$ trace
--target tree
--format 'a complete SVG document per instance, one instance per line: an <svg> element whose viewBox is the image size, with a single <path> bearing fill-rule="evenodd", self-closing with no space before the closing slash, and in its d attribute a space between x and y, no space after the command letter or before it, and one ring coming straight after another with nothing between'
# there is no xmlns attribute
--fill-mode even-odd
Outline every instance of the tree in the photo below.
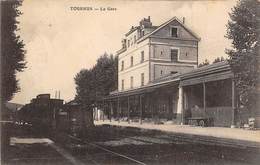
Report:
<svg viewBox="0 0 260 165"><path fill-rule="evenodd" d="M15 93L20 90L17 78L16 77L17 72L22 72L26 67L26 63L24 57L25 53L23 41L19 38L21 37L15 34L18 30L17 25L20 23L16 19L21 13L17 8L21 5L22 1L9 0L11 1L1 1L1 38L1 88L1 96L2 98L1 103L11 100Z"/></svg>
<svg viewBox="0 0 260 165"><path fill-rule="evenodd" d="M116 89L117 89L117 57L115 58L111 55L109 56L105 53L104 55L100 57L97 61L97 63L94 68L94 70L96 77L96 81L99 88L98 89L98 95L97 93L98 99L102 99L105 96L109 95L110 92Z"/></svg>
<svg viewBox="0 0 260 165"><path fill-rule="evenodd" d="M259 2L256 0L240 0L234 8L233 8L231 13L229 13L230 19L227 25L227 33L226 37L232 41L232 49L227 50L227 54L230 56L228 61L234 74L234 78L237 90L240 97L239 101L249 110L252 112L257 100L256 93L256 87L258 79L259 71L259 64L258 66L259 59L258 55L259 43L257 39L259 32L259 19L260 21L259 12Z"/></svg>
<svg viewBox="0 0 260 165"><path fill-rule="evenodd" d="M76 101L80 103L84 106L90 108L93 103L94 105L95 97L96 97L95 94L96 87L95 80L95 76L93 72L93 69L84 69L77 73L77 74L74 79L75 80L76 88L76 95L75 97Z"/></svg>
<svg viewBox="0 0 260 165"><path fill-rule="evenodd" d="M97 61L97 63L93 68L89 69L84 69L79 72L75 77L74 79L76 84L76 94L75 99L83 105L90 108L93 106L98 106L98 102L100 102L103 98L105 96L109 95L109 91L110 92L116 89L117 89L117 57L113 57L112 55L109 56L105 53L104 55L100 57Z"/></svg>
<svg viewBox="0 0 260 165"><path fill-rule="evenodd" d="M197 66L200 67L205 66L210 64L208 60L206 58L205 61L204 61Z"/></svg>

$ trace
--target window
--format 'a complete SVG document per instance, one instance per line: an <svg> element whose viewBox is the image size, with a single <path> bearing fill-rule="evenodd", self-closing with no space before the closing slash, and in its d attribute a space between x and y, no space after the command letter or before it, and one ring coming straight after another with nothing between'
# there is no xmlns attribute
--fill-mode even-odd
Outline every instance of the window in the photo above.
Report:
<svg viewBox="0 0 260 165"><path fill-rule="evenodd" d="M122 61L121 64L121 71L125 70L124 69L124 61Z"/></svg>
<svg viewBox="0 0 260 165"><path fill-rule="evenodd" d="M163 51L161 51L160 53L161 57L163 55Z"/></svg>
<svg viewBox="0 0 260 165"><path fill-rule="evenodd" d="M178 49L171 49L171 61L173 62L177 62L178 60Z"/></svg>
<svg viewBox="0 0 260 165"><path fill-rule="evenodd" d="M130 40L128 40L128 47L130 47Z"/></svg>
<svg viewBox="0 0 260 165"><path fill-rule="evenodd" d="M144 51L141 51L141 63L144 62Z"/></svg>
<svg viewBox="0 0 260 165"><path fill-rule="evenodd" d="M131 76L130 79L130 87L132 90L133 86L133 76Z"/></svg>
<svg viewBox="0 0 260 165"><path fill-rule="evenodd" d="M131 62L130 66L133 66L133 56L131 56Z"/></svg>
<svg viewBox="0 0 260 165"><path fill-rule="evenodd" d="M178 37L177 34L178 29L176 27L172 27L171 30L171 36L174 37Z"/></svg>
<svg viewBox="0 0 260 165"><path fill-rule="evenodd" d="M141 86L144 86L144 73L141 73Z"/></svg>
<svg viewBox="0 0 260 165"><path fill-rule="evenodd" d="M134 37L134 43L136 43L136 34Z"/></svg>
<svg viewBox="0 0 260 165"><path fill-rule="evenodd" d="M161 69L161 75L163 75L163 71Z"/></svg>
<svg viewBox="0 0 260 165"><path fill-rule="evenodd" d="M142 34L143 37L145 35L145 31L143 29Z"/></svg>
<svg viewBox="0 0 260 165"><path fill-rule="evenodd" d="M122 80L121 87L122 90L124 90L124 80Z"/></svg>

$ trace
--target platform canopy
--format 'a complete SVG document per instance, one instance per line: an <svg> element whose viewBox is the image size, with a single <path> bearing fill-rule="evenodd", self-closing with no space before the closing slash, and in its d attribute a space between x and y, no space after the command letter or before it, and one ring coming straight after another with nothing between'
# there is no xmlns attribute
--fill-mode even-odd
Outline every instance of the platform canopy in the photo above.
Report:
<svg viewBox="0 0 260 165"><path fill-rule="evenodd" d="M179 84L179 77L174 78L176 79L166 80L168 81L159 82L151 84L149 84L140 88L132 89L126 91L122 91L118 92L119 91L113 92L111 92L110 95L104 98L105 100L110 99L121 97L123 97L128 96L141 94L148 93L152 92L159 88L170 86L177 85Z"/></svg>
<svg viewBox="0 0 260 165"><path fill-rule="evenodd" d="M220 62L202 67L198 68L184 74L180 75L180 86L185 86L192 85L209 82L227 79L233 78L234 74L232 72L229 64L225 61L224 62Z"/></svg>
<svg viewBox="0 0 260 165"><path fill-rule="evenodd" d="M225 62L220 62L209 65L194 69L194 70L185 73L179 74L180 73L169 75L167 76L157 80L149 84L139 88L131 89L124 91L116 91L109 93L111 94L103 99L107 100L122 97L141 94L149 93L154 91L157 89L169 86L185 86L194 85L202 83L215 81L233 78L233 74L229 65L228 62L224 61Z"/></svg>

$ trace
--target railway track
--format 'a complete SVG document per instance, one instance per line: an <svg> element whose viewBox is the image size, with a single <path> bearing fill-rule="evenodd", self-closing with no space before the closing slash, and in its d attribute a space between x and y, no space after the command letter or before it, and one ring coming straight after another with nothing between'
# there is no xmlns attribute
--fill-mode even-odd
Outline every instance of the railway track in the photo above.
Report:
<svg viewBox="0 0 260 165"><path fill-rule="evenodd" d="M245 148L255 149L259 149L260 147L259 143L254 142L250 142L241 140L235 141L232 139L221 138L217 137L209 136L205 136L189 134L178 133L174 133L174 135L169 133L166 133L167 137L161 137L157 139L163 139L171 141L172 143L179 142L187 143L191 143L193 144L195 142L199 144L210 145L216 146L215 145L226 147L233 147L241 149L247 149ZM120 137L125 137L122 135L120 135ZM156 138L158 137L154 137L152 138ZM133 139L135 139L134 137ZM155 142L154 144L156 144Z"/></svg>
<svg viewBox="0 0 260 165"><path fill-rule="evenodd" d="M106 152L103 154L110 154L114 157L117 157L125 160L125 162L127 161L130 163L124 163L127 164L133 164L146 165L145 163L128 156L114 151L108 149L94 143L90 142L89 141L85 139L83 140L74 136L68 135L69 138L82 144L90 146L98 149L104 151L102 152ZM92 161L93 164L100 164L97 161L92 158L91 158L90 154L87 154L88 157L90 161Z"/></svg>
<svg viewBox="0 0 260 165"><path fill-rule="evenodd" d="M206 138L198 136L190 135L190 136L179 134L172 135L170 134L160 135L162 134L153 134L141 135L133 133L132 135L126 135L123 133L121 133L107 141L119 141L123 139L128 139L136 141L141 142L148 148L151 144L156 146L160 145L175 144L180 144L180 145L184 144L188 146L191 144L205 144L199 147L199 150L193 150L192 148L188 148L187 152L188 150L192 154L197 154L197 156L201 155L205 155L209 154L204 147L212 145L215 150L210 153L210 156L215 159L222 159L224 156L226 160L235 161L241 161L245 162L244 157L234 159L231 152L230 154L225 150L230 150L230 147L233 148L229 143L217 142L215 138ZM102 158L106 163L110 158L114 158L120 162L125 162L123 163L115 163L118 164L146 164L147 162L160 160L164 157L175 157L176 153L175 152L165 155L165 153L161 154L159 150L153 155L148 155L151 157L146 157L146 153L142 153L138 155L136 152L132 153L123 151L114 150L112 147L112 150L105 144L97 142L92 142L87 139L84 140L73 136L68 136L79 144L87 146L82 148L95 152L88 154L84 156L89 158L87 159L94 164L105 164L98 158ZM249 149L244 147L244 146L240 144L234 148L237 148L242 150ZM229 147L229 149L223 150L226 148L220 148L222 147ZM106 164L115 164L110 162ZM160 141L160 140L165 141L165 143ZM220 147L216 148L215 145ZM158 158L154 157L158 155ZM145 160L146 163L142 162ZM172 147L175 148L175 146Z"/></svg>
<svg viewBox="0 0 260 165"><path fill-rule="evenodd" d="M132 163L136 164L140 164L144 165L145 163L131 157L132 156L122 154L108 149L101 146L95 143L90 142L87 140L83 140L74 136L68 135L70 138L82 144L88 145L99 149L105 151L106 153L98 153L94 155L99 156L103 156L107 153L111 154L127 160L131 162ZM153 144L157 145L161 145L163 143L160 143L153 141L145 139L141 139L134 136L125 136L121 134L121 135L115 138L112 139L115 140L119 140L123 138L131 139L132 140L137 141L148 144L153 145ZM88 156L89 160L93 162L93 164L98 164L91 156L90 154L86 155ZM160 138L153 137L153 139L157 139L160 140ZM170 143L173 143L172 139ZM153 161L156 158L152 158ZM130 163L125 163L128 164ZM169 140L168 138L167 140ZM170 155L172 155L171 153Z"/></svg>

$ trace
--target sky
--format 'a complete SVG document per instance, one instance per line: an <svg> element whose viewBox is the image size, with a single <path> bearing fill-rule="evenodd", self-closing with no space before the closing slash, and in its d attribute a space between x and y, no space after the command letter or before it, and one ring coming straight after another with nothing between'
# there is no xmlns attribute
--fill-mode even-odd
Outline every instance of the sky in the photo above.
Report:
<svg viewBox="0 0 260 165"><path fill-rule="evenodd" d="M236 3L236 0L214 0L208 1L204 0L188 1L154 1L139 1L101 0L97 1L75 0L71 1L65 0L41 0L36 1L30 0L25 0L19 9L24 13L18 18L20 30L17 33L21 38L25 44L27 67L24 72L18 73L17 77L19 80L21 91L17 93L11 102L24 104L29 103L32 98L41 93L50 93L53 98L55 97L55 91L60 91L61 99L68 101L73 99L75 95L75 88L74 77L82 68L91 68L99 57L106 52L110 54L115 54L121 47L121 40L131 27L138 25L141 19L150 16L153 25L160 25L175 16L181 20L185 16L185 24L202 39L199 43L199 63L207 59L211 61L218 57L227 57L224 50L231 47L231 41L225 38L226 30L226 25L229 18L228 14ZM84 7L91 10L77 10L78 7ZM105 9L105 11L101 11L100 8ZM117 10L106 10L112 8Z"/></svg>

